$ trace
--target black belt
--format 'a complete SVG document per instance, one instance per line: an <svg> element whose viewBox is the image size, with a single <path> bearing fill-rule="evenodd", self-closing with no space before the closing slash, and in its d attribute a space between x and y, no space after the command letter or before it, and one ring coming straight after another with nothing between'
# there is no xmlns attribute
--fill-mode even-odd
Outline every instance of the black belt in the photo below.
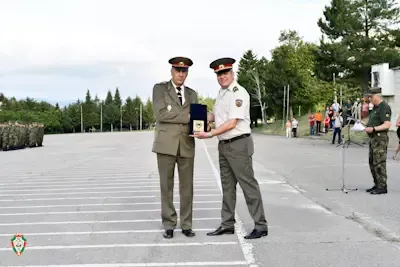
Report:
<svg viewBox="0 0 400 267"><path fill-rule="evenodd" d="M245 138L250 136L250 134L242 134L244 135L237 136L227 140L220 140L220 143L224 144L233 142L234 141Z"/></svg>

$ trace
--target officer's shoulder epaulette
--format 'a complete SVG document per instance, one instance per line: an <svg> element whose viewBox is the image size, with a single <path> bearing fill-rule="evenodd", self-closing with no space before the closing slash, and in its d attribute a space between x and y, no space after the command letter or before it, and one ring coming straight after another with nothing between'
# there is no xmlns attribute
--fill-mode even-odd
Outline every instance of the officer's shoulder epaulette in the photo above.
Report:
<svg viewBox="0 0 400 267"><path fill-rule="evenodd" d="M159 82L154 85L154 88L159 87L166 87L168 83L167 81L161 81L163 82Z"/></svg>
<svg viewBox="0 0 400 267"><path fill-rule="evenodd" d="M196 92L196 91L188 86L185 85L185 88L189 90L189 91Z"/></svg>

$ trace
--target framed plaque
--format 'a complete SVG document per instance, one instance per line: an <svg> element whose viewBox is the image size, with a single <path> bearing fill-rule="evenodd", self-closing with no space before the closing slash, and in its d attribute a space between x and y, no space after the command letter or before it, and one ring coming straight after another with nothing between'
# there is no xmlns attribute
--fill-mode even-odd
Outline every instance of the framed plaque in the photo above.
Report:
<svg viewBox="0 0 400 267"><path fill-rule="evenodd" d="M198 131L202 131L206 132L207 130L207 106L202 104L191 104L190 107L190 134L194 134L193 133Z"/></svg>

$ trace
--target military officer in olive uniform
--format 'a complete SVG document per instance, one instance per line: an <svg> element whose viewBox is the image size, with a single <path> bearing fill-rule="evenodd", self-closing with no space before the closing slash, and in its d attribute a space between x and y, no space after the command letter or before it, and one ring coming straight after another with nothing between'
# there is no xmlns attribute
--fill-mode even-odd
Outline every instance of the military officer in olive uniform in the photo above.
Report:
<svg viewBox="0 0 400 267"><path fill-rule="evenodd" d="M252 232L244 237L247 239L259 238L268 234L268 227L264 211L263 203L258 183L254 176L252 164L252 156L254 152L254 147L253 140L251 136L250 119L250 96L246 89L239 85L234 79L234 74L232 70L235 60L230 58L222 58L212 62L210 66L217 75L217 79L221 87L219 91L213 113L215 120L215 128L207 132L197 132L194 136L201 138L209 138L217 135L219 142L218 148L219 152L220 173L223 192L223 201L221 214L222 220L220 227L207 235L211 236L234 233L236 197L236 185L239 184L243 191L248 209L254 221L255 226Z"/></svg>
<svg viewBox="0 0 400 267"><path fill-rule="evenodd" d="M374 183L374 186L366 191L372 194L387 194L387 173L386 169L387 153L387 149L389 141L388 131L391 125L391 109L387 102L384 101L381 96L381 88L373 88L369 90L369 98L374 107L369 116L368 122L364 131L370 136L369 149L369 164Z"/></svg>
<svg viewBox="0 0 400 267"><path fill-rule="evenodd" d="M152 151L157 153L158 168L159 172L162 203L161 210L162 223L165 230L164 238L173 238L173 233L177 223L177 214L173 202L174 176L175 164L177 164L179 179L180 205L180 226L184 235L191 237L195 235L192 229L193 184L195 148L195 139L189 135L190 107L191 103L198 103L198 97L196 92L184 84L188 74L188 69L193 64L192 60L182 57L175 57L168 61L172 65L171 72L172 77L171 81L158 83L153 87L153 107L156 120L156 127Z"/></svg>

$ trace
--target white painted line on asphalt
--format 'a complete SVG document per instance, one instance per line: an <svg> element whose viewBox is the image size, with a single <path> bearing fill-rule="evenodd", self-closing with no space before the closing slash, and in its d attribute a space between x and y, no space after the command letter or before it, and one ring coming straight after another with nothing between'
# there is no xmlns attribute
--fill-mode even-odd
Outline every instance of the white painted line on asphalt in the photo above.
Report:
<svg viewBox="0 0 400 267"><path fill-rule="evenodd" d="M156 202L131 202L113 203L109 203L87 204L70 204L54 205L50 205L28 206L11 206L1 207L0 205L0 209L21 209L42 208L46 208L67 207L80 207L101 206L120 206L141 205L159 205L162 203L158 201ZM193 204L198 204L217 203L221 203L221 201L219 200L209 200L205 201L194 201ZM178 202L174 202L174 205L179 205L180 203Z"/></svg>
<svg viewBox="0 0 400 267"><path fill-rule="evenodd" d="M200 242L174 243L151 243L119 244L107 244L91 245L87 245L53 246L33 246L29 247L29 251L36 250L56 250L79 249L90 249L97 248L95 249L104 248L120 248L143 247L176 247L181 246L185 247L190 246L201 246L212 245L216 246L229 245L237 245L237 242ZM0 249L0 251L10 251L10 247L4 247Z"/></svg>
<svg viewBox="0 0 400 267"><path fill-rule="evenodd" d="M71 188L71 189L82 186L91 186L96 185L96 186L123 185L142 185L142 184L146 185L155 184L159 185L159 181L155 181L139 182L130 181L128 182L124 182L102 183L85 183L77 185L74 185L78 182L74 182L73 184L69 183L61 184L51 184L31 183L27 184L25 182L23 188L39 188L50 187L55 188L53 187ZM198 184L215 184L215 180L209 181L208 180L204 181L200 180L201 181L195 181L194 183L195 187ZM17 184L11 184L8 186L4 188L5 189L14 188L19 189L23 183L19 183ZM174 183L179 183L179 180L175 180ZM3 188L0 188L0 190L3 190Z"/></svg>
<svg viewBox="0 0 400 267"><path fill-rule="evenodd" d="M130 174L126 174L122 176L117 176L113 174L102 176L101 172L99 175L94 177L86 176L71 178L78 175L72 174L66 177L61 177L56 174L51 174L50 177L57 177L57 179L49 179L51 178L40 179L30 176L22 177L14 174L15 179L13 180L4 180L0 178L1 183L4 185L4 183L12 184L16 184L15 180L21 179L31 182L54 182L54 183L58 182L62 183L76 181L76 182L84 180L88 181L86 180L96 181L124 180L135 181L150 181L159 180L159 176L153 176L149 177L145 176L131 176ZM212 175L198 175L194 174L195 180L213 181L213 179L208 177ZM173 178L178 179L178 175ZM41 175L37 178L42 177Z"/></svg>
<svg viewBox="0 0 400 267"><path fill-rule="evenodd" d="M81 264L61 265L34 265L14 266L11 267L164 267L187 266L228 266L247 265L246 261L225 261L223 262L177 262L171 263L173 262L167 263L168 262L160 263L127 263L105 264Z"/></svg>
<svg viewBox="0 0 400 267"><path fill-rule="evenodd" d="M0 213L0 216L18 216L39 215L52 215L73 214L88 214L109 213L124 213L145 212L158 212L162 210L160 209L151 209L147 210L111 210L103 211L105 210L91 211L78 211L58 212L46 212L26 213ZM211 208L193 208L193 211L200 210L220 210L220 207L216 208L215 208L209 207ZM175 209L178 211L181 209Z"/></svg>
<svg viewBox="0 0 400 267"><path fill-rule="evenodd" d="M235 225L236 230L236 232L235 230L237 236L247 264L253 267L256 267L254 254L253 251L253 245L245 240L243 236L244 235L246 234L244 229L243 224L237 212L235 212L236 214L236 227ZM212 169L214 173L214 176L218 184L221 193L222 195L222 190L221 179L213 161L212 160L205 143L204 140L201 140L207 157Z"/></svg>
<svg viewBox="0 0 400 267"><path fill-rule="evenodd" d="M109 196L99 197L86 197L66 198L41 198L21 199L7 199L1 200L0 198L0 202L15 202L36 201L47 201L68 200L94 200L105 199L103 200L112 199L127 199L148 198L158 198L161 196L153 195L143 195L139 196L127 196L113 197ZM212 197L216 196L221 197L221 194L194 194L194 198L199 197ZM179 194L174 194L174 198L179 199Z"/></svg>
<svg viewBox="0 0 400 267"><path fill-rule="evenodd" d="M105 187L91 187L71 188L56 188L58 189L53 188L49 188L45 189L41 188L37 189L0 189L2 193L3 192L29 192L34 191L32 192L38 191L42 192L47 191L64 191L81 190L100 189L126 189L130 188L134 189L147 188L160 188L160 185L141 185L137 186L129 186L109 187L111 186ZM213 187L210 183L210 185L205 184L207 185L194 185L194 187ZM196 189L195 189L193 190L198 190Z"/></svg>
<svg viewBox="0 0 400 267"><path fill-rule="evenodd" d="M78 232L50 232L42 233L44 232L36 233L24 233L24 236L40 236L71 235L94 235L115 234L120 234L141 233L158 233L163 232L166 230L158 229L160 230L154 229L145 229L143 230L131 230L109 231L86 231ZM15 235L15 233L1 234L0 232L0 237L11 237ZM195 231L202 232L216 230L214 229L193 229L193 231Z"/></svg>
<svg viewBox="0 0 400 267"><path fill-rule="evenodd" d="M297 190L301 193L303 193L303 194L307 192L307 191L303 189L296 185L292 185L290 186Z"/></svg>
<svg viewBox="0 0 400 267"><path fill-rule="evenodd" d="M161 202L157 201L158 202L131 202L113 203L109 203L87 204L70 204L54 205L50 205L28 206L11 206L1 207L0 205L0 209L24 209L45 208L49 208L70 207L75 207L77 208L82 207L103 206L120 206L141 205L161 205ZM210 200L208 201L194 201L193 204L200 204L215 203L219 203L220 205L221 201L219 200ZM181 203L177 202L174 202L174 205L178 205Z"/></svg>
<svg viewBox="0 0 400 267"><path fill-rule="evenodd" d="M162 223L160 219L137 219L135 220L112 220L90 221L66 221L44 222L22 222L4 223L0 223L0 226L16 226L29 225L27 226L36 225L58 225L79 224L110 224L131 223L153 222L158 222ZM193 221L202 221L219 220L222 218L218 217L201 217L199 218L193 218Z"/></svg>
<svg viewBox="0 0 400 267"><path fill-rule="evenodd" d="M285 184L287 183L283 181L271 180L266 180L264 181L258 181L259 184Z"/></svg>
<svg viewBox="0 0 400 267"><path fill-rule="evenodd" d="M73 195L86 194L84 195L91 194L111 194L132 193L143 193L160 192L159 188L158 190L137 190L109 191L85 192L77 192L57 193L48 193L18 194L1 194L0 197L6 197L25 196L34 196L55 195ZM218 191L218 189L213 188L211 189L198 189L195 191ZM174 192L179 192L179 189L175 187Z"/></svg>
<svg viewBox="0 0 400 267"><path fill-rule="evenodd" d="M321 206L317 204L307 204L303 205L300 205L300 208L313 210L320 211L321 211L328 214L333 215L333 213L327 210Z"/></svg>

